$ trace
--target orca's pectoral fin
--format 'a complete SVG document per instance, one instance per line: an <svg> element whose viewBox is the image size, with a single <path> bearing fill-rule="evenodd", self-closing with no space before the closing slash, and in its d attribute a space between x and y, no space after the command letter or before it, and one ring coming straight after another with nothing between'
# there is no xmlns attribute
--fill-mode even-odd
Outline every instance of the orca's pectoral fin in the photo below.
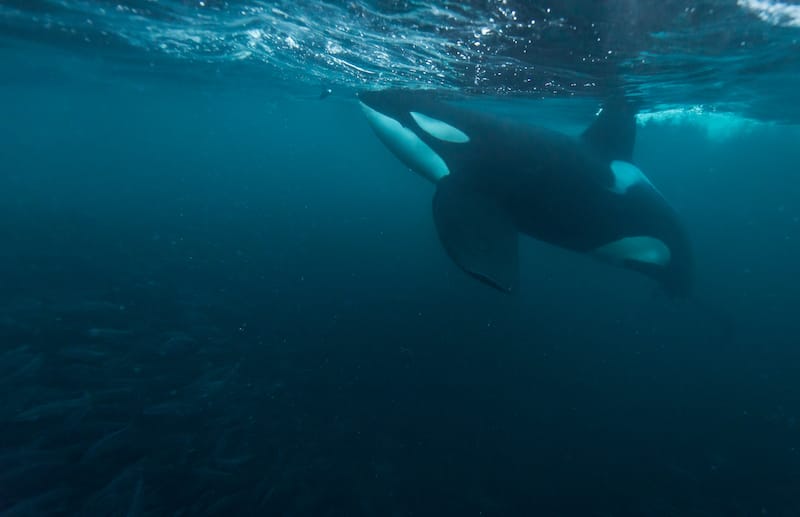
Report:
<svg viewBox="0 0 800 517"><path fill-rule="evenodd" d="M436 228L441 241L447 253L454 262L467 273L489 285L504 292L516 291L518 283L518 234L508 215L493 200L461 186L450 177L445 177L438 182L437 189L433 202L433 213Z"/></svg>
<svg viewBox="0 0 800 517"><path fill-rule="evenodd" d="M582 140L608 161L620 160L631 162L633 153L636 131L636 122L635 118L637 110L631 103L622 96L610 98L605 102L601 111L594 121L584 132L581 136Z"/></svg>

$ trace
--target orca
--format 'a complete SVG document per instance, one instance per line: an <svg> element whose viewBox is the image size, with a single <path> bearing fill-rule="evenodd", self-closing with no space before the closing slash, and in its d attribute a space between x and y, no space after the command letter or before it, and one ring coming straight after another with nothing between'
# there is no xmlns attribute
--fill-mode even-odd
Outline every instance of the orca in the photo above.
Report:
<svg viewBox="0 0 800 517"><path fill-rule="evenodd" d="M519 280L518 240L520 234L644 274L656 280L669 295L689 297L692 286L693 262L689 238L676 212L632 160L636 132L635 109L622 95L606 101L592 124L578 137L472 110L447 102L431 91L391 89L359 92L358 99L367 120L379 139L408 167L436 185L432 211L437 233L448 256L469 275L503 292L517 292Z"/></svg>

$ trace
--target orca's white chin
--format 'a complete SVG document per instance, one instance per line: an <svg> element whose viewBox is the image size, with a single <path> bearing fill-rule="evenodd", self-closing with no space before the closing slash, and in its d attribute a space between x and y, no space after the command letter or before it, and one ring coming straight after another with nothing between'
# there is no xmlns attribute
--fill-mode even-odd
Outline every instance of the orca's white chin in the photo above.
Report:
<svg viewBox="0 0 800 517"><path fill-rule="evenodd" d="M448 166L442 158L410 129L404 126L398 121L372 108L363 102L359 101L362 109L370 125L384 144L408 166L431 181L436 182L450 173Z"/></svg>

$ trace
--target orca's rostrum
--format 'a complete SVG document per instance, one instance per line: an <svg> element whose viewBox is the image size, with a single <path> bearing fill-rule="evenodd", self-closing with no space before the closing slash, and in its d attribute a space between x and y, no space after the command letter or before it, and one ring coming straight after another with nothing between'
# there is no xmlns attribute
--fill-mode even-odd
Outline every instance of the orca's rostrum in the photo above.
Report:
<svg viewBox="0 0 800 517"><path fill-rule="evenodd" d="M645 274L657 280L672 295L689 295L692 282L692 258L688 237L674 210L638 167L631 163L636 130L635 111L622 97L607 102L594 122L577 138L542 128L467 110L437 99L433 93L424 91L388 90L360 92L359 101L368 121L380 140L406 165L437 185L432 207L436 229L448 256L468 274L502 291L516 291L518 283L518 235L522 233L545 242L592 256Z"/></svg>

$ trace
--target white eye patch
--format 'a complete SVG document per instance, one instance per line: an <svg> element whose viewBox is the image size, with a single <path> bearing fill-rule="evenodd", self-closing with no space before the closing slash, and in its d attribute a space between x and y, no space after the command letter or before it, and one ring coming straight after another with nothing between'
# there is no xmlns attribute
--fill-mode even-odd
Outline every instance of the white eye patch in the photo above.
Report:
<svg viewBox="0 0 800 517"><path fill-rule="evenodd" d="M455 127L447 123L442 121L417 112L410 112L410 114L419 127L426 132L437 139L453 143L465 143L470 141L469 136Z"/></svg>

